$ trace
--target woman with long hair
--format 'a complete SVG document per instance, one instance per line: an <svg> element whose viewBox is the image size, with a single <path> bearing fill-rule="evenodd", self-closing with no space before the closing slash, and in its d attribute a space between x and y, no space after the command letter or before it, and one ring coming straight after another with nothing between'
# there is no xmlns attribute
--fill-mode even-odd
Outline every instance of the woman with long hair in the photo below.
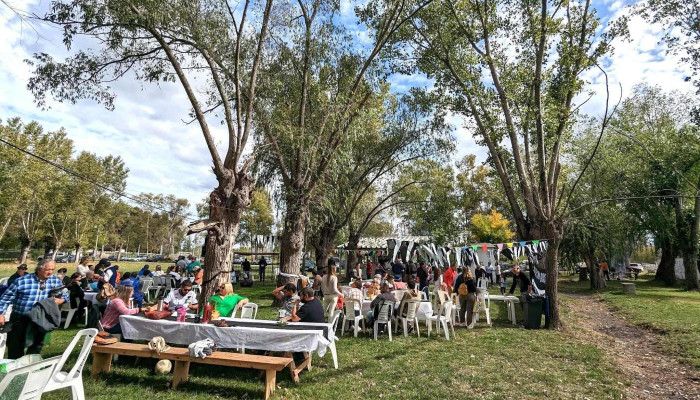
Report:
<svg viewBox="0 0 700 400"><path fill-rule="evenodd" d="M105 331L114 334L122 334L121 328L119 322L119 317L122 315L129 315L138 313L140 310L137 308L129 308L130 299L133 293L133 287L121 285L116 290L115 297L110 301L102 318L101 323Z"/></svg>
<svg viewBox="0 0 700 400"><path fill-rule="evenodd" d="M322 278L321 289L323 293L323 306L327 315L334 311L338 301L338 297L343 294L338 289L337 266L333 265L329 265L327 274Z"/></svg>

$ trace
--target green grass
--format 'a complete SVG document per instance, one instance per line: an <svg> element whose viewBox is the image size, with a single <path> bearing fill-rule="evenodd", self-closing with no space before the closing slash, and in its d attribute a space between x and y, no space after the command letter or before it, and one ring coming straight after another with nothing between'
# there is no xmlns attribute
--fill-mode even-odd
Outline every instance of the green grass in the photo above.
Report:
<svg viewBox="0 0 700 400"><path fill-rule="evenodd" d="M599 296L609 303L617 313L623 315L628 322L650 329L660 334L660 343L667 352L675 357L680 361L693 365L696 369L700 369L700 293L687 291L674 287L666 287L660 283L653 281L653 274L644 274L636 282L636 295L623 295L620 281L610 281L607 288L596 292ZM593 294L589 287L588 282L580 282L570 280L561 282L560 290L566 292L588 293Z"/></svg>
<svg viewBox="0 0 700 400"><path fill-rule="evenodd" d="M333 369L330 354L321 359L314 357L314 369L301 375L301 384L293 384L288 369L278 374L278 388L272 399L336 399L346 397L432 399L436 398L495 399L522 398L551 398L560 399L583 398L598 399L621 398L621 384L628 384L625 377L617 375L614 368L595 345L578 342L565 332L531 331L512 327L507 320L504 303L492 302L494 325L491 329L480 323L474 331L458 327L455 340L447 342L443 337L426 338L424 328L421 338L396 336L391 344L385 335L376 342L364 335L356 339L346 334L338 343L339 370ZM85 373L86 397L93 399L131 398L142 392L152 399L191 399L242 398L246 392L252 398L263 398L264 383L255 371L192 365L190 381L175 391L167 388L169 377L152 375L154 360L138 360L122 358L109 373L94 381ZM239 292L260 305L258 319L273 319L277 311L272 306L272 285L262 287L257 285L252 288L242 288ZM53 332L52 341L42 353L46 357L60 354L78 328ZM44 395L45 400L68 399L69 393L65 391Z"/></svg>

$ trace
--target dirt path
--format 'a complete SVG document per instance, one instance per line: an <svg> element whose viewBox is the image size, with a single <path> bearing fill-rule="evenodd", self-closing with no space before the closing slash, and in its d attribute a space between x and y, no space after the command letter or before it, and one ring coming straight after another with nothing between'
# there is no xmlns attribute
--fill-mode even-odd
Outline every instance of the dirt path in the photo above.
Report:
<svg viewBox="0 0 700 400"><path fill-rule="evenodd" d="M609 309L603 301L592 296L573 294L562 294L567 297L576 299L571 306L579 324L587 333L577 333L585 336L587 341L594 340L598 346L604 349L610 357L614 358L621 372L631 380L632 386L624 388L625 396L630 399L700 399L700 375L692 367L681 364L663 353L658 344L657 334L629 324Z"/></svg>

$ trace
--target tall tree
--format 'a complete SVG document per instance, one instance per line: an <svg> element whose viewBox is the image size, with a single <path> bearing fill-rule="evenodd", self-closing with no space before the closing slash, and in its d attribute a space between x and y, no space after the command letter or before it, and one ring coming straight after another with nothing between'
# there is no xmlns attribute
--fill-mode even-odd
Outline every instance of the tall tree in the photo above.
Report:
<svg viewBox="0 0 700 400"><path fill-rule="evenodd" d="M436 1L422 11L402 33L401 39L391 50L395 53L399 70L410 73L418 68L436 81L436 89L443 95L450 110L467 118L473 125L478 142L488 148L491 164L498 174L514 219L518 237L522 240L550 239L546 270L546 291L551 300L551 327L556 328L561 325L557 296L557 250L563 235L563 216L571 188L561 188L561 154L578 107L573 101L584 88L583 73L594 67L598 59L609 50L609 35L596 37L600 24L590 1L576 2L546 1L462 0L458 1Z"/></svg>
<svg viewBox="0 0 700 400"><path fill-rule="evenodd" d="M266 99L256 105L257 122L269 147L274 167L281 177L285 209L284 228L281 243L281 272L296 275L299 271L311 201L316 198L325 176L339 149L356 131L356 122L363 113L377 106L383 100L381 87L386 82L376 61L378 54L395 31L427 3L380 1L375 4L376 16L381 26L373 35L374 43L368 46L358 42L339 18L340 3L323 0L282 1L281 22L274 31L270 63L265 68L265 76L275 76L276 80L265 81L261 91ZM280 284L289 279L280 274Z"/></svg>
<svg viewBox="0 0 700 400"><path fill-rule="evenodd" d="M253 127L253 109L257 99L256 90L260 76L259 72L268 39L268 27L273 10L273 0L231 3L225 0L176 2L161 0L134 3L126 0L104 1L94 0L54 0L42 20L63 29L65 46L70 50L77 38L87 37L95 47L89 51L79 50L62 61L56 61L47 53L36 54L34 58L34 75L28 85L40 106L46 106L46 96L73 103L80 99L88 99L100 102L110 109L114 109L114 95L108 84L128 76L150 83L179 81L190 103L192 114L199 127L212 161L212 169L219 185L209 195L209 218L189 226L190 233L207 231L206 265L202 295L206 299L214 293L220 280L229 280L234 246L238 232L241 215L249 205L254 182L248 172L256 154L244 157L244 151ZM217 149L210 125L210 119L220 119L227 130L227 142L223 156ZM193 83L194 78L207 80L205 85L195 87Z"/></svg>

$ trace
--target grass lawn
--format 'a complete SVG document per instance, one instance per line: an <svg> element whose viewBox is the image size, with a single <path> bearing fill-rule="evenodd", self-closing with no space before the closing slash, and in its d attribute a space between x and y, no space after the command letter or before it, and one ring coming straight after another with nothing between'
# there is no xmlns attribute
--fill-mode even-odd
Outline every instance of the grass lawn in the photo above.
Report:
<svg viewBox="0 0 700 400"><path fill-rule="evenodd" d="M322 359L314 358L315 369L302 375L300 385L294 385L287 369L278 374L278 388L272 399L336 399L346 397L427 399L444 398L480 398L497 399L520 398L600 399L621 398L621 386L628 383L595 345L583 343L564 332L532 331L512 327L506 319L504 303L492 302L493 327L487 328L482 321L475 330L457 329L456 340L448 341L441 337L426 338L422 325L422 337L395 337L391 344L385 335L376 342L365 336L355 339L347 335L338 342L339 370L333 369L329 353ZM256 372L244 369L216 368L192 364L190 381L175 391L166 387L170 377L152 375L154 360L136 360L122 358L110 373L95 381L89 378L90 358L84 373L87 398L95 399L132 398L142 392L153 399L189 399L243 398L246 393L252 398L262 398L264 385ZM241 288L240 293L260 305L258 319L273 319L277 311L272 307L271 284L263 287L257 285L252 288ZM51 343L44 348L43 356L59 355L78 328L52 332ZM47 394L44 399L67 399L70 394L66 391Z"/></svg>
<svg viewBox="0 0 700 400"><path fill-rule="evenodd" d="M679 360L693 365L696 369L700 369L700 292L690 292L674 287L667 287L653 280L653 275L644 273L636 283L636 296L622 295L621 281L610 281L607 288L598 291L598 295L610 304L617 313L625 317L628 322L651 329L660 334L660 343L663 348ZM566 292L595 293L589 289L589 283L569 280L561 282L560 290Z"/></svg>

